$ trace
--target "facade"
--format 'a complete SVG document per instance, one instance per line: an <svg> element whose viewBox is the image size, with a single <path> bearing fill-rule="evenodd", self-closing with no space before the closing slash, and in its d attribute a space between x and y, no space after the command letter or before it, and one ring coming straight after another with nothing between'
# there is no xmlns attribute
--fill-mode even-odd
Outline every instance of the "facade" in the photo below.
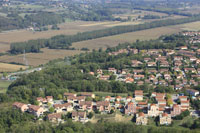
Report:
<svg viewBox="0 0 200 133"><path fill-rule="evenodd" d="M62 121L61 118L61 114L59 113L54 113L52 114L48 114L47 119L48 117L48 120L54 123L58 123Z"/></svg>
<svg viewBox="0 0 200 133"><path fill-rule="evenodd" d="M141 113L136 114L136 124L139 125L147 125L148 121L147 117L146 116L143 112L139 112Z"/></svg>
<svg viewBox="0 0 200 133"><path fill-rule="evenodd" d="M153 117L154 117L158 116L160 112L159 113L159 109L158 105L154 104L151 104L149 109L148 112L148 116Z"/></svg>
<svg viewBox="0 0 200 133"><path fill-rule="evenodd" d="M181 106L176 104L174 104L172 108L171 115L173 117L174 117L181 114Z"/></svg>
<svg viewBox="0 0 200 133"><path fill-rule="evenodd" d="M169 114L165 113L161 114L160 113L159 120L161 125L170 125L172 121L171 118L171 116Z"/></svg>
<svg viewBox="0 0 200 133"><path fill-rule="evenodd" d="M30 105L28 111L32 114L38 117L42 115L43 115L44 111L44 109L42 107L34 105Z"/></svg>
<svg viewBox="0 0 200 133"><path fill-rule="evenodd" d="M136 112L136 104L132 102L129 102L125 107L125 114L130 115L134 115Z"/></svg>
<svg viewBox="0 0 200 133"><path fill-rule="evenodd" d="M142 101L143 99L143 91L141 90L135 90L135 100L138 101Z"/></svg>
<svg viewBox="0 0 200 133"><path fill-rule="evenodd" d="M75 121L83 122L84 123L88 121L88 119L86 115L86 112L81 112L73 111L72 114L72 120Z"/></svg>

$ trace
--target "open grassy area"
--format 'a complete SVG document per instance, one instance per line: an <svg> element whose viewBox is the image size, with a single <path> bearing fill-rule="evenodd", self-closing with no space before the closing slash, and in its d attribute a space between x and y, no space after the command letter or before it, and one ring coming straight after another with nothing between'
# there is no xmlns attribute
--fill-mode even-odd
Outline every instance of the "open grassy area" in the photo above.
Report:
<svg viewBox="0 0 200 133"><path fill-rule="evenodd" d="M8 87L11 83L12 82L6 81L0 81L0 93L6 93Z"/></svg>
<svg viewBox="0 0 200 133"><path fill-rule="evenodd" d="M194 22L181 25L180 24L181 29L185 30L194 31L199 31L200 29L200 21L196 22Z"/></svg>

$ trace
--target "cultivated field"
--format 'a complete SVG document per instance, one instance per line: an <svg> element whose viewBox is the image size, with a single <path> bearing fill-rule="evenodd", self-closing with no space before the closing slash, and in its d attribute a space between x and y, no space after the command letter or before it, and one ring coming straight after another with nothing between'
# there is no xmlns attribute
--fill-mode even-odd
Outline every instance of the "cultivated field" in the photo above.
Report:
<svg viewBox="0 0 200 133"><path fill-rule="evenodd" d="M22 65L17 65L4 63L0 63L0 72L10 72L17 71L21 69L26 69L26 67Z"/></svg>
<svg viewBox="0 0 200 133"><path fill-rule="evenodd" d="M26 54L26 58L28 63L28 65L35 66L37 66L41 64L45 64L49 62L51 60L57 59L59 58L63 58L67 56L71 56L74 55L79 54L82 52L78 50L57 50L44 48L41 53L30 53ZM23 59L24 55L22 54L14 56L7 55L3 56L0 56L0 62L5 62L9 63L10 62L14 62L22 64L25 64L25 61Z"/></svg>
<svg viewBox="0 0 200 133"><path fill-rule="evenodd" d="M85 47L89 48L90 50L95 49L103 48L104 49L108 47L112 47L116 46L120 43L129 42L133 42L137 40L137 39L142 40L146 40L155 39L162 35L177 33L181 31L181 29L177 28L173 26L171 27L164 27L151 29L140 31L128 33L112 36L95 39L91 40L83 41L75 43L74 42L72 47L74 47L78 49Z"/></svg>
<svg viewBox="0 0 200 133"><path fill-rule="evenodd" d="M67 56L70 56L81 53L80 49L84 47L91 49L89 50L102 48L104 49L108 47L112 47L116 46L120 43L129 42L133 42L137 40L137 39L142 40L146 40L155 39L162 35L177 33L181 31L186 29L195 30L199 30L200 22L193 22L195 23L191 23L173 26L164 27L151 29L140 31L128 33L112 36L106 37L90 40L74 43L73 42L72 47L74 47L78 50L60 50L46 49L48 48L42 49L42 53L30 53L26 54L26 57L29 65L33 66L37 66L41 64L45 64L51 60L59 58L63 58ZM129 23L130 24L132 22L87 22L78 21L74 22L70 22L60 25L61 29L62 30L56 31L48 31L33 33L29 31L23 30L9 32L0 34L0 52L4 52L8 50L9 50L9 43L12 42L21 41L25 41L31 39L44 38L48 38L55 35L62 34L75 34L78 32L80 32L92 30L105 28L111 26L115 26L119 24L125 24ZM13 62L24 64L23 55L22 53L21 55L11 56L8 55L0 56L0 62L8 63Z"/></svg>

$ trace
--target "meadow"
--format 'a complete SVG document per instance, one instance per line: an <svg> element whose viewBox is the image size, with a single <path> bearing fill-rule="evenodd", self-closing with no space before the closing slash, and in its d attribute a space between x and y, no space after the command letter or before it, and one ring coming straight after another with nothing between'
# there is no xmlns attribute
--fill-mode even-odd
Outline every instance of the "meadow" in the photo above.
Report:
<svg viewBox="0 0 200 133"><path fill-rule="evenodd" d="M22 70L26 69L26 66L20 65L10 64L4 63L0 63L0 72L12 72L20 70Z"/></svg>
<svg viewBox="0 0 200 133"><path fill-rule="evenodd" d="M11 83L12 82L6 81L1 81L0 79L0 93L5 93L8 87Z"/></svg>

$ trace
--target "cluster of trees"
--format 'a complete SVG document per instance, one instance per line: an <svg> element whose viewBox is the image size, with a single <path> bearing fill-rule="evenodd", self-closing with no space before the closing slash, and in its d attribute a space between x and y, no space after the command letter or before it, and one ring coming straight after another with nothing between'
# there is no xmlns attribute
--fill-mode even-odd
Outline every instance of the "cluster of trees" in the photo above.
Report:
<svg viewBox="0 0 200 133"><path fill-rule="evenodd" d="M52 25L57 24L63 22L64 22L64 20L61 15L55 14L56 13L46 12L39 12L35 14L25 15L25 17L23 18L17 14L16 13L8 14L8 16L6 17L0 16L0 30L7 30L18 29L27 28L28 26L41 27L47 25Z"/></svg>
<svg viewBox="0 0 200 133"><path fill-rule="evenodd" d="M34 44L38 46L36 49L39 48L39 49L43 46L48 47L54 49L69 49L69 48L73 42L77 42L87 40L99 38L107 36L110 36L124 33L137 31L147 29L165 26L186 23L200 20L200 16L195 16L188 18L174 19L155 21L148 23L136 25L122 26L118 26L110 28L99 30L92 31L80 33L78 33L75 35L58 35L46 40L41 44L41 42L37 40L32 40L30 41L35 43ZM10 51L11 49L11 53L23 53L24 50L26 50L26 52L38 51L40 50L30 50L29 41L27 42L23 42L23 45L19 45L22 43L17 43L11 44Z"/></svg>
<svg viewBox="0 0 200 133"><path fill-rule="evenodd" d="M157 15L144 15L143 19L160 19L161 17Z"/></svg>

